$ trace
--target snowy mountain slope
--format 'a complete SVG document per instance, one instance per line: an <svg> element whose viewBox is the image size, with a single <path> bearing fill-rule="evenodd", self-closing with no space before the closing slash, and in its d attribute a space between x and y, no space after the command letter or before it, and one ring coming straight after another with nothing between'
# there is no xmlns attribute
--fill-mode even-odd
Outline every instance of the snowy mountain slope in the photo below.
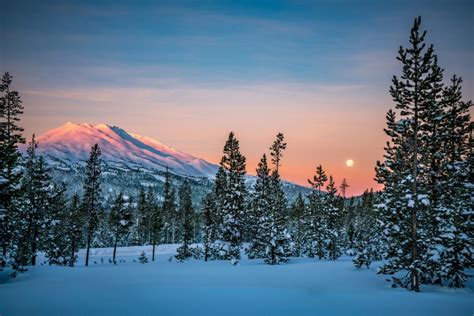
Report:
<svg viewBox="0 0 474 316"><path fill-rule="evenodd" d="M61 165L68 166L72 164L83 164L88 158L91 146L98 142L101 149L103 161L108 164L129 169L143 169L153 171L164 171L168 167L173 174L202 178L212 178L216 173L218 166L188 154L176 150L150 138L130 133L116 126L103 124L93 125L87 123L77 124L68 122L64 125L45 133L37 138L39 145L38 152L45 156L50 165Z"/></svg>
<svg viewBox="0 0 474 316"><path fill-rule="evenodd" d="M66 124L37 137L38 151L47 160L53 179L58 183L64 183L70 193L81 192L84 179L84 168L85 162L89 157L91 146L98 142L102 152L103 167L102 186L104 190L105 203L112 200L119 192L135 197L142 187L154 187L160 198L163 191L163 186L165 171L168 166L173 184L176 188L185 180L189 181L192 188L194 203L199 204L207 193L212 189L213 179L217 171L218 166L188 154L181 152L150 138L130 133L118 127L104 124L93 125L86 123L82 124L66 123ZM306 194L310 192L308 188L287 182L283 182L283 189L290 201L294 200L299 193ZM247 181L250 191L255 181L255 176L247 175ZM21 146L21 151L26 152L27 144Z"/></svg>

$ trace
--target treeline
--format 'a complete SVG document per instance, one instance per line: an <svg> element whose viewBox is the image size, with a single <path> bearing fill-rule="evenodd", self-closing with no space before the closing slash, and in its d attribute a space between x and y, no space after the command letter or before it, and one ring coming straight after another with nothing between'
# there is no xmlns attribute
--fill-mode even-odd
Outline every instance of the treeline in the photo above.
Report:
<svg viewBox="0 0 474 316"><path fill-rule="evenodd" d="M166 173L163 191L158 192L154 187L142 188L137 196L127 196L119 192L112 203L104 203L101 153L98 145L93 146L85 167L83 189L70 196L65 185L53 181L46 163L37 150L38 144L33 136L23 157L16 147L24 141L21 128L17 125L23 110L20 97L16 91L10 91L11 77L7 72L2 81L2 160L2 217L2 266L10 265L16 271L24 271L28 265L35 265L38 251L44 252L49 264L74 266L79 248L86 248L85 266L89 264L90 247L114 247L112 261L115 262L117 246L153 244L152 260L154 260L156 245L163 243L182 243L175 258L182 260L193 257L208 260L239 260L245 243L245 253L251 258L261 258L269 264L286 263L291 256L305 256L336 260L353 242L352 236L345 231L353 231L358 227L351 220L354 208L360 209L358 203L350 203L337 193L337 188L331 176L329 180L321 166L317 167L316 174L310 182L314 189L308 197L299 196L293 205L289 205L283 190L279 172L286 147L283 134L279 133L270 148L270 161L264 153L256 171L257 175L254 186L249 186L246 180L246 160L240 151L238 139L231 132L223 150L223 155L212 190L201 203L203 209L198 209L193 205L191 187L186 180L178 188L172 184L170 172ZM344 192L348 185L345 180L341 188ZM201 243L202 247L190 247L194 243Z"/></svg>

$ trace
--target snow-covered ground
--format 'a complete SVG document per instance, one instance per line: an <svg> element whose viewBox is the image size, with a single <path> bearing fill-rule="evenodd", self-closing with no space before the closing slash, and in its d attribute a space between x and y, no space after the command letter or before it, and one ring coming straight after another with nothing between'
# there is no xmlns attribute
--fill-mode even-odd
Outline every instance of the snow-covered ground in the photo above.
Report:
<svg viewBox="0 0 474 316"><path fill-rule="evenodd" d="M264 264L259 260L243 260L236 266L220 261L208 262L191 260L183 263L169 261L177 247L173 245L159 246L157 261L144 264L139 264L137 258L143 249L151 260L151 247L131 247L118 249L118 255L122 262L115 265L108 262L113 249L93 249L90 267L83 267L84 253L80 253L80 260L77 267L38 266L14 279L9 279L6 271L0 272L0 316L25 315L290 315L462 315L471 316L474 312L474 283L472 279L468 281L467 288L454 290L445 288L424 286L421 293L409 292L403 289L391 289L385 277L368 270L356 270L347 256L335 262L296 258L286 265L272 266Z"/></svg>

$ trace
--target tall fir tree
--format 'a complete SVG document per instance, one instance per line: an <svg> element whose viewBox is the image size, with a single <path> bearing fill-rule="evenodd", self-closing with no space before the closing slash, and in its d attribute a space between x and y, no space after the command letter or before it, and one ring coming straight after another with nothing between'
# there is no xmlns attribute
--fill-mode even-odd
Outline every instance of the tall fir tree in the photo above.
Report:
<svg viewBox="0 0 474 316"><path fill-rule="evenodd" d="M92 146L89 159L87 161L85 172L83 207L85 216L86 232L86 257L85 266L88 266L89 262L89 255L91 244L103 213L101 202L102 189L101 188L101 175L102 171L101 160L101 151L97 143Z"/></svg>
<svg viewBox="0 0 474 316"><path fill-rule="evenodd" d="M152 262L155 258L156 247L160 244L162 240L161 236L163 229L163 221L164 215L165 205L159 206L156 200L156 197L153 191L151 189L148 191L147 200L150 217L150 225L149 223L150 230L152 249ZM173 202L174 200L174 194L173 196Z"/></svg>
<svg viewBox="0 0 474 316"><path fill-rule="evenodd" d="M221 220L219 232L219 238L223 247L219 251L223 259L236 260L240 259L240 251L243 240L243 235L246 204L246 198L247 192L245 183L246 165L246 160L240 151L239 142L232 131L223 149L224 154L219 165L225 170L226 178L226 186L223 195L223 199L219 206L220 208Z"/></svg>
<svg viewBox="0 0 474 316"><path fill-rule="evenodd" d="M22 180L22 191L25 197L24 216L28 223L28 228L30 237L31 257L31 265L36 265L37 252L43 248L44 240L44 233L43 229L46 223L48 210L50 207L49 198L51 193L50 186L50 177L45 163L43 157L37 155L37 149L38 145L35 139L34 134L27 150L27 155L25 163L25 171Z"/></svg>
<svg viewBox="0 0 474 316"><path fill-rule="evenodd" d="M247 213L249 214L248 219L252 224L250 231L251 240L247 252L247 254L250 259L261 258L266 258L267 247L270 245L272 236L271 235L274 224L274 220L272 215L270 179L270 170L268 166L266 155L264 154L261 159L256 170L257 178L255 184L253 197L251 205L251 210Z"/></svg>
<svg viewBox="0 0 474 316"><path fill-rule="evenodd" d="M68 266L73 267L78 258L77 254L82 243L84 220L85 220L83 212L82 205L79 195L76 192L72 197L66 212L65 231L66 239L69 243L68 247L69 251L69 259Z"/></svg>
<svg viewBox="0 0 474 316"><path fill-rule="evenodd" d="M127 233L133 222L132 213L130 208L122 192L121 191L115 200L111 210L109 214L109 223L114 235L113 254L112 260L115 264L116 258L117 245L120 239L123 235Z"/></svg>
<svg viewBox="0 0 474 316"><path fill-rule="evenodd" d="M20 188L21 170L19 167L21 157L17 145L25 142L22 135L23 129L18 125L23 109L22 102L18 92L11 89L12 77L7 71L3 76L0 85L0 165L0 263L0 269L6 265L7 251L10 245L13 230L16 229L13 226L12 212L14 212L14 201L20 194Z"/></svg>
<svg viewBox="0 0 474 316"><path fill-rule="evenodd" d="M175 191L172 184L171 179L171 175L168 169L166 170L164 188L162 209L164 230L165 238L166 243L174 243L177 229L177 225L179 221L179 217L177 212L176 203Z"/></svg>
<svg viewBox="0 0 474 316"><path fill-rule="evenodd" d="M71 244L69 240L68 227L68 209L66 192L66 188L64 184L54 185L50 198L50 202L46 216L44 228L45 232L44 237L44 245L43 250L47 259L49 264L63 265L64 266L69 264L71 260L71 252L69 248Z"/></svg>
<svg viewBox="0 0 474 316"><path fill-rule="evenodd" d="M461 78L453 76L450 85L443 89L442 104L444 108L444 119L440 122L441 128L440 136L441 140L437 148L443 148L442 154L439 158L439 175L437 179L440 189L438 191L437 206L432 217L436 220L436 235L434 236L427 254L432 268L430 275L432 283L446 284L451 287L463 287L467 277L466 269L473 267L472 251L473 237L472 225L474 217L474 203L472 199L474 186L469 180L470 172L470 164L469 160L472 149L472 143L470 143L470 116L469 111L472 106L472 101L466 102L462 101Z"/></svg>
<svg viewBox="0 0 474 316"><path fill-rule="evenodd" d="M217 230L216 219L216 202L214 192L210 192L212 193L207 194L202 204L204 209L202 210L204 223L203 248L204 261L208 261L212 256L212 248L213 244L216 239Z"/></svg>
<svg viewBox="0 0 474 316"><path fill-rule="evenodd" d="M327 257L327 241L329 238L326 227L326 219L324 209L322 189L327 181L327 176L321 165L316 168L316 172L312 180L307 179L311 185L313 190L308 197L308 204L305 210L304 219L302 223L304 242L302 246L303 254L311 258L317 257L322 259Z"/></svg>
<svg viewBox="0 0 474 316"><path fill-rule="evenodd" d="M298 257L302 256L304 244L304 223L305 221L304 216L307 214L306 209L306 204L304 199L301 193L299 193L296 199L292 205L290 209L290 228L292 235L292 239L294 243L294 249L293 254Z"/></svg>
<svg viewBox="0 0 474 316"><path fill-rule="evenodd" d="M291 255L292 242L287 225L289 221L288 218L288 207L286 198L282 186L279 170L283 156L283 153L287 146L282 133L278 133L274 142L270 148L271 158L272 156L273 169L271 173L270 184L270 196L271 214L273 219L272 232L272 238L269 247L269 255L266 259L266 263L274 264L285 263Z"/></svg>
<svg viewBox="0 0 474 316"><path fill-rule="evenodd" d="M177 260L182 261L192 257L192 252L190 246L193 236L193 226L194 210L192 202L191 193L191 189L190 185L188 181L184 181L182 185L179 190L179 211L181 215L182 221L181 220L182 228L182 242L181 246L177 250L177 255L175 256Z"/></svg>
<svg viewBox="0 0 474 316"><path fill-rule="evenodd" d="M329 182L326 188L327 194L323 198L323 206L325 222L325 228L327 231L327 236L329 237L327 245L327 252L330 260L337 260L342 253L341 244L342 243L341 228L342 215L341 209L337 206L341 205L335 184L331 175L329 178Z"/></svg>
<svg viewBox="0 0 474 316"><path fill-rule="evenodd" d="M468 155L464 154L455 159L464 167L452 168L449 162L449 141L451 137L450 120L450 100L461 101L461 95L449 89L443 89L443 70L438 66L438 62L432 46L426 47L424 43L426 32L420 32L421 18L416 18L411 31L409 48L400 47L398 60L403 64L401 79L394 77L390 91L400 118L391 109L387 114L387 127L384 132L391 138L385 149L385 162L376 164L377 180L384 185L381 202L378 209L385 248L383 252L387 261L380 269L381 273L392 274L402 271L407 271L406 276L393 278L394 284L416 291L420 291L420 283L441 283L445 279L454 286L459 286L463 281L451 283L454 274L458 280L463 280L462 269L443 261L443 256L453 258L453 248L464 249L457 253L465 253L455 260L467 265L469 260L460 259L465 255L470 256L464 240L466 226L457 214L463 213L470 207L466 203L470 188L466 190L466 182L449 171L460 170L466 180L468 172ZM467 151L468 143L467 121L458 130L463 130L459 145ZM449 189L455 187L462 188L459 195ZM451 243L454 239L461 241L455 248ZM464 111L461 121L470 120ZM447 270L454 272L449 278ZM457 234L460 238L451 238Z"/></svg>

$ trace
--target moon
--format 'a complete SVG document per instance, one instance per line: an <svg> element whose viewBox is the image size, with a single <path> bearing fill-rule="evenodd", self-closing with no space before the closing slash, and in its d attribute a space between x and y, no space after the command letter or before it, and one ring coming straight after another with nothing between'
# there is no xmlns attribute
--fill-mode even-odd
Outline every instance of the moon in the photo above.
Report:
<svg viewBox="0 0 474 316"><path fill-rule="evenodd" d="M352 167L354 163L355 162L351 159L347 159L349 160L346 160L346 166L348 167Z"/></svg>

